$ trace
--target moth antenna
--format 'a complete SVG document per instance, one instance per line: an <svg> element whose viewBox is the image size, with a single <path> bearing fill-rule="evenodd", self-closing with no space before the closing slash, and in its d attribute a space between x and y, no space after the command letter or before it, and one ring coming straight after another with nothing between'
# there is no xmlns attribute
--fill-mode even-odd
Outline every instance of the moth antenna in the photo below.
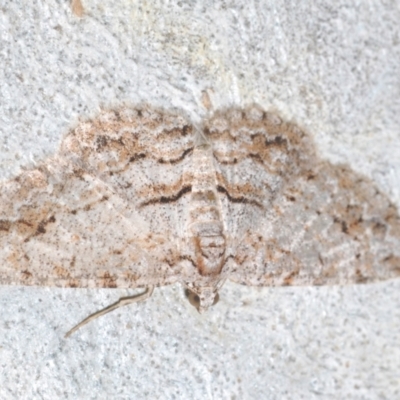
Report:
<svg viewBox="0 0 400 400"><path fill-rule="evenodd" d="M155 286L150 286L146 288L145 292L138 294L126 297L122 297L116 302L110 305L105 308L94 313L90 315L66 333L64 337L67 338L83 326L91 321L108 313L118 308L134 303L143 301L147 299L152 295Z"/></svg>

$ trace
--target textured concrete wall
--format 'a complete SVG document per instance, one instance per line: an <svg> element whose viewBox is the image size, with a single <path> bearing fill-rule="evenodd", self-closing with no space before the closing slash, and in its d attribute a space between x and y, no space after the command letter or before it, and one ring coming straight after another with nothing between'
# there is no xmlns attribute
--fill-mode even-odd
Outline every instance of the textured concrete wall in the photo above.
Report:
<svg viewBox="0 0 400 400"><path fill-rule="evenodd" d="M334 162L346 162L355 170L369 176L400 208L400 10L396 2L303 1L296 5L283 1L178 2L119 0L108 2L83 1L86 12L82 19L72 14L68 1L20 2L2 1L0 15L0 177L6 178L54 153L66 132L82 119L96 115L100 107L147 102L168 108L179 107L197 123L207 114L203 92L207 90L213 108L255 103L303 126L316 140L320 153ZM392 399L400 397L398 373L400 366L400 281L368 286L257 289L228 284L220 291L221 301L208 313L200 316L187 302L180 286L161 288L145 303L121 309L94 322L64 341L63 334L86 315L131 292L123 290L95 290L0 287L0 398L9 399L195 398L200 399L240 398L297 399L303 398Z"/></svg>

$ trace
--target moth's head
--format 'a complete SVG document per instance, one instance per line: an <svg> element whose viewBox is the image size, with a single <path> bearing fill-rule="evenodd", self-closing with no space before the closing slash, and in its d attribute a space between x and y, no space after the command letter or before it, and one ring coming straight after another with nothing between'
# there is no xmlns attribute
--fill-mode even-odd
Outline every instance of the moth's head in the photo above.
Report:
<svg viewBox="0 0 400 400"><path fill-rule="evenodd" d="M209 287L192 287L186 289L185 294L189 301L191 305L197 309L199 313L202 313L208 310L208 309L219 301L219 296L217 288Z"/></svg>

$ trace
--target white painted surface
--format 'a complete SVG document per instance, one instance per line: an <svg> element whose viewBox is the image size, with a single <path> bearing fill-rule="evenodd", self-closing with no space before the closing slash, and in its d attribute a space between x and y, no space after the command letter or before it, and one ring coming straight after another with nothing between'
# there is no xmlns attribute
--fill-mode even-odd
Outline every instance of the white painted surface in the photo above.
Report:
<svg viewBox="0 0 400 400"><path fill-rule="evenodd" d="M202 102L202 91L208 89L215 109L232 104L243 105L254 102L300 124L315 137L322 154L334 161L348 162L356 170L370 176L400 207L400 10L395 3L372 1L360 3L311 1L294 6L284 1L245 2L145 2L141 1L85 2L86 15L82 20L72 15L67 1L47 1L38 3L2 1L0 16L0 177L14 177L23 166L30 166L54 152L64 134L82 118L95 115L100 107L142 102L184 109L195 122L208 113ZM117 311L83 328L65 342L63 334L88 314L127 294L125 290L92 290L0 287L0 398L9 399L205 398L332 399L392 399L400 397L400 346L400 281L368 286L336 288L254 289L227 284L221 292L221 302L208 313L201 316L187 303L179 286L160 288L148 302Z"/></svg>

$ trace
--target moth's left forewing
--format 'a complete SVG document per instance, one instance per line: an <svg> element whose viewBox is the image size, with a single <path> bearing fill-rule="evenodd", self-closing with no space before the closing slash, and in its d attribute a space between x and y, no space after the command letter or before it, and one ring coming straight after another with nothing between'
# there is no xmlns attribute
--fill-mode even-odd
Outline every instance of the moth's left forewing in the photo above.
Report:
<svg viewBox="0 0 400 400"><path fill-rule="evenodd" d="M66 136L59 152L38 169L26 172L1 186L0 235L1 252L0 283L9 284L90 287L132 287L169 284L178 279L174 268L179 260L179 238L184 236L183 221L187 208L182 202L187 201L182 186L192 140L191 127L179 116L144 106L137 109L122 109L118 111L103 111L97 119L82 123Z"/></svg>

